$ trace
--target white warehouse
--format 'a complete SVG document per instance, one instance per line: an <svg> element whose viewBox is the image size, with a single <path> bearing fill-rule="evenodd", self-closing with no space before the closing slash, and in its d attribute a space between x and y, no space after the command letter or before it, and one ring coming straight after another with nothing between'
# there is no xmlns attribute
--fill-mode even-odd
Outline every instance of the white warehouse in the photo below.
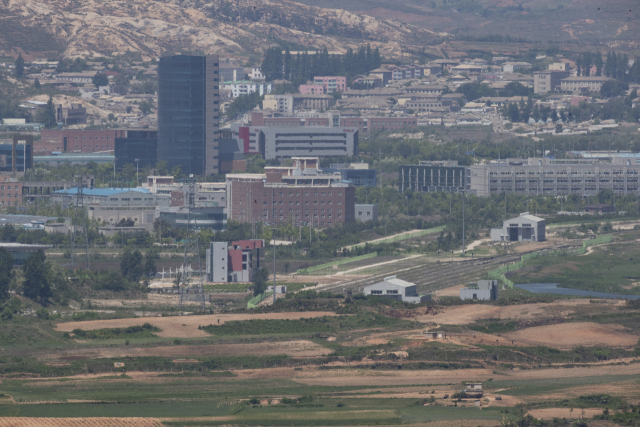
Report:
<svg viewBox="0 0 640 427"><path fill-rule="evenodd" d="M542 241L546 240L546 223L544 219L531 215L527 212L520 214L519 217L504 221L502 229L491 229L490 235L492 241L522 241L529 242Z"/></svg>
<svg viewBox="0 0 640 427"><path fill-rule="evenodd" d="M429 295L423 295L421 296L417 294L417 285L400 279L395 276L386 277L383 281L364 287L364 294L368 296L375 296L397 300L405 302L418 303L429 301L432 297Z"/></svg>

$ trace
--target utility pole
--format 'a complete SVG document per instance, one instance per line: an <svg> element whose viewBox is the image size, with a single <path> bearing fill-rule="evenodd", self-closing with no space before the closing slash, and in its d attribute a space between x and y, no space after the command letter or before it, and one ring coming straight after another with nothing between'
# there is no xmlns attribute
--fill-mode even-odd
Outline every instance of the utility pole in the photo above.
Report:
<svg viewBox="0 0 640 427"><path fill-rule="evenodd" d="M275 307L276 301L276 241L275 239L277 228L272 228L273 248L273 253L274 257L273 260L274 264L273 265L273 304Z"/></svg>
<svg viewBox="0 0 640 427"><path fill-rule="evenodd" d="M191 174L189 178L186 182L188 186L186 205L188 206L188 212L187 231L185 237L184 255L182 269L182 274L180 277L179 286L180 298L179 305L182 309L185 299L185 292L187 293L191 290L195 291L196 298L195 300L201 302L202 311L204 312L206 305L204 294L203 281L199 245L198 227L196 218L195 205L196 182ZM196 263L200 277L199 281L192 289L188 289L193 275L193 269L190 267L193 261Z"/></svg>
<svg viewBox="0 0 640 427"><path fill-rule="evenodd" d="M139 176L139 163L140 159L136 158L135 160L136 164L136 177L138 184L139 185L140 185Z"/></svg>
<svg viewBox="0 0 640 427"><path fill-rule="evenodd" d="M464 189L462 193L463 197L463 233L462 237L463 249L463 256L464 256L466 251L465 250L465 199L466 195L464 191Z"/></svg>

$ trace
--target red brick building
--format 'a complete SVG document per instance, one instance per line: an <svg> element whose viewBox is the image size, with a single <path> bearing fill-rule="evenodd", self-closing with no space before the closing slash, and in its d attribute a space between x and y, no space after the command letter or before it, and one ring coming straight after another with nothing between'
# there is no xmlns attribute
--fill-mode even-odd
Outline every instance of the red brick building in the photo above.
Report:
<svg viewBox="0 0 640 427"><path fill-rule="evenodd" d="M311 224L315 227L323 228L335 225L339 223L349 223L355 221L355 187L336 181L322 185L291 185L282 182L282 177L276 174L227 174L227 216L229 220L236 220L242 222L259 222L270 225L277 225L291 221L295 225L306 225Z"/></svg>
<svg viewBox="0 0 640 427"><path fill-rule="evenodd" d="M0 175L0 206L18 206L22 205L22 183L9 176L5 175Z"/></svg>
<svg viewBox="0 0 640 427"><path fill-rule="evenodd" d="M88 153L114 150L115 138L122 138L126 137L126 130L41 130L41 141L34 141L34 154L39 155L44 155L49 154L54 151L67 152L79 152Z"/></svg>

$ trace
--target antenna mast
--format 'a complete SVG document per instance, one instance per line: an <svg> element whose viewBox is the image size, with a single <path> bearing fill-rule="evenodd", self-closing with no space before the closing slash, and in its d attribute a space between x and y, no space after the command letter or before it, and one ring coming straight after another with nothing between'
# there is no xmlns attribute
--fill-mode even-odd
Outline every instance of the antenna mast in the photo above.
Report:
<svg viewBox="0 0 640 427"><path fill-rule="evenodd" d="M189 294L195 295L195 301L201 302L202 311L205 311L205 301L203 285L204 281L202 273L197 222L196 220L195 205L196 182L192 174L189 179L184 181L188 186L188 190L186 194L188 210L187 232L185 238L185 249L181 275L179 283L180 301L179 305L182 309L184 303L188 298ZM192 265L197 266L199 276L198 283L191 286L190 284L193 279L193 270Z"/></svg>

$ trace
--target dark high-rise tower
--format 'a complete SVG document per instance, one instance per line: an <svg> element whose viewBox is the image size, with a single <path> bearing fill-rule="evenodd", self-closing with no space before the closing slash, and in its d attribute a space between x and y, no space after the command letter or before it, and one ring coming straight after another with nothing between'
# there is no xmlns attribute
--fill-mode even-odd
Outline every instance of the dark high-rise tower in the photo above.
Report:
<svg viewBox="0 0 640 427"><path fill-rule="evenodd" d="M170 170L179 165L184 174L209 175L219 173L218 145L219 117L219 61L217 55L206 55L202 53L190 52L185 54L167 56L161 57L158 68L158 161L165 160Z"/></svg>

